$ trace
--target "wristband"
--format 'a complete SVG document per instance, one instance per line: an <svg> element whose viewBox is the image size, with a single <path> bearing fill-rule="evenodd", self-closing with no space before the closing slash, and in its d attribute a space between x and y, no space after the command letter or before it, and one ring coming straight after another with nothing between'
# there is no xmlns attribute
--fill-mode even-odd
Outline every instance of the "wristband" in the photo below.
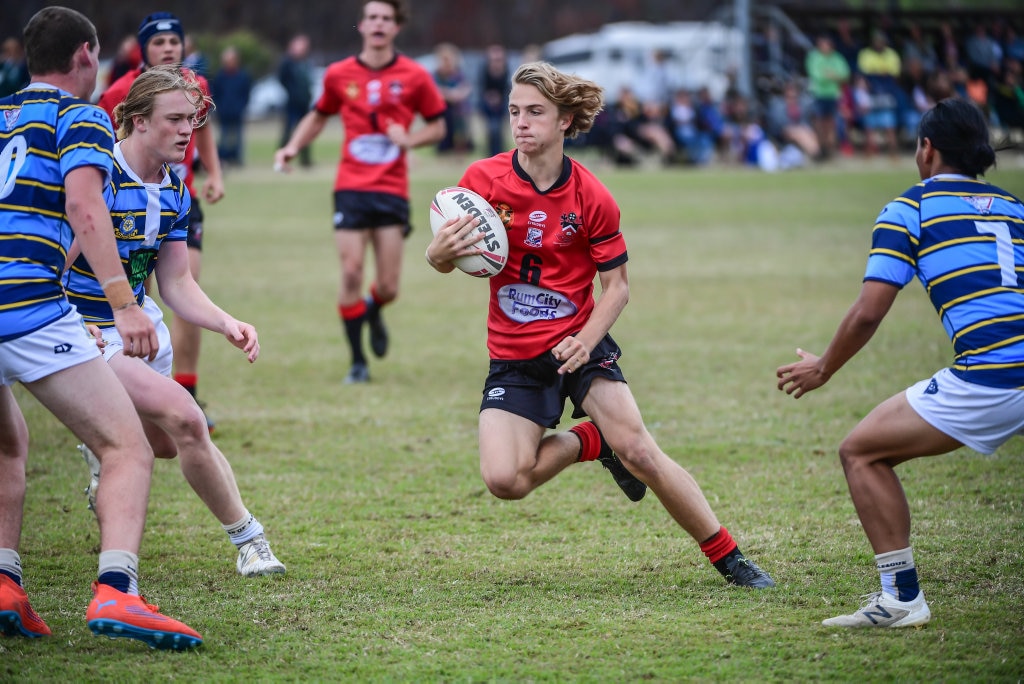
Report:
<svg viewBox="0 0 1024 684"><path fill-rule="evenodd" d="M105 285L103 289L112 310L119 311L129 307L137 302L134 292L128 283L127 278L123 278L114 277L105 282L110 283L109 288Z"/></svg>

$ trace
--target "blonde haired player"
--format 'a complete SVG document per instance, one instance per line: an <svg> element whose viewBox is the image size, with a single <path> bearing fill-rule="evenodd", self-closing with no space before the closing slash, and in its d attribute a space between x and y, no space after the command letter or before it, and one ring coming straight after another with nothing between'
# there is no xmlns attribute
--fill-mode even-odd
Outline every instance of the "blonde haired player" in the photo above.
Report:
<svg viewBox="0 0 1024 684"><path fill-rule="evenodd" d="M508 109L515 149L471 164L457 185L473 190L495 206L503 206L510 248L506 267L490 281L487 345L491 359L479 416L480 469L488 490L501 499L521 499L577 461L601 461L630 500L640 501L649 486L672 517L697 542L711 563L732 584L756 588L775 586L770 576L742 554L729 532L719 522L695 480L660 449L646 427L619 365L620 349L608 333L629 297L626 243L620 230L618 205L606 187L584 167L564 154L564 141L590 129L603 104L602 90L594 83L560 72L547 62L523 64L513 75ZM425 253L429 264L441 273L451 273L456 258L482 252L467 235L476 228L470 216L448 222L434 237ZM567 397L575 407L573 418L592 417L564 432L544 434L559 423ZM600 278L601 294L594 299L594 275Z"/></svg>
<svg viewBox="0 0 1024 684"><path fill-rule="evenodd" d="M103 354L127 390L143 422L156 456L170 458L177 455L185 478L221 524L238 550L236 571L247 576L283 573L286 567L274 556L264 535L262 526L243 504L230 464L210 437L203 412L189 392L170 377L173 351L161 310L145 293L144 280L154 272L163 302L178 316L196 326L222 334L254 363L260 350L255 327L230 316L211 301L191 275L186 240L190 206L189 191L168 165L182 161L194 129L202 123L197 117L208 103L196 80L176 66L153 66L134 80L124 101L115 107L115 121L121 141L114 146L114 176L105 193L121 257L137 303L155 323L162 344L156 358L148 362L122 354L127 347L112 325L112 313L108 303L98 295L100 286L87 259L75 256L67 275L66 287L70 301L76 305L86 322L102 330ZM90 492L100 478L96 470ZM80 447L90 460L90 447Z"/></svg>

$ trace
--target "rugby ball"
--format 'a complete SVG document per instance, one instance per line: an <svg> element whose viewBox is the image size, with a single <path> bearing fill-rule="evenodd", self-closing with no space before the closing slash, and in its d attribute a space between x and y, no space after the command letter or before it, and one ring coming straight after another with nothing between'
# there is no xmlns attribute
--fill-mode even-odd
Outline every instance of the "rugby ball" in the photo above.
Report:
<svg viewBox="0 0 1024 684"><path fill-rule="evenodd" d="M480 195L465 188L454 186L442 189L435 196L431 206L430 219L432 232L436 235L443 225L450 220L463 217L468 214L480 218L480 223L476 230L483 240L474 245L484 250L481 254L462 257L454 260L455 267L474 277L489 278L499 273L507 263L509 247L507 233L501 220L494 208Z"/></svg>

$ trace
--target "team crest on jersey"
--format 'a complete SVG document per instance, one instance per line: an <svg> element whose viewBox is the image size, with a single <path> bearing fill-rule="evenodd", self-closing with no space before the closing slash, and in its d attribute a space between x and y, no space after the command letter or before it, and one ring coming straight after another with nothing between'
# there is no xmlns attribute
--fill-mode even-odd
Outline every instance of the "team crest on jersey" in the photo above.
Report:
<svg viewBox="0 0 1024 684"><path fill-rule="evenodd" d="M540 248L542 245L543 232L541 229L528 225L524 243L527 247L536 248Z"/></svg>
<svg viewBox="0 0 1024 684"><path fill-rule="evenodd" d="M130 213L124 216L119 226L115 226L115 236L119 239L128 239L136 234L136 220L133 214Z"/></svg>
<svg viewBox="0 0 1024 684"><path fill-rule="evenodd" d="M990 214L993 202L993 197L968 196L963 198L976 209L981 214Z"/></svg>
<svg viewBox="0 0 1024 684"><path fill-rule="evenodd" d="M20 116L21 108L20 107L13 109L7 109L3 111L6 128L9 131L15 127Z"/></svg>
<svg viewBox="0 0 1024 684"><path fill-rule="evenodd" d="M346 95L351 101L357 98L359 94L359 85L355 82L349 82L346 87Z"/></svg>
<svg viewBox="0 0 1024 684"><path fill-rule="evenodd" d="M571 244L582 227L582 222L575 212L568 212L561 215L560 220L561 229L556 244L563 246Z"/></svg>
<svg viewBox="0 0 1024 684"><path fill-rule="evenodd" d="M388 90L390 95L393 100L399 100L401 96L403 89L403 84L398 80L392 80L388 85Z"/></svg>

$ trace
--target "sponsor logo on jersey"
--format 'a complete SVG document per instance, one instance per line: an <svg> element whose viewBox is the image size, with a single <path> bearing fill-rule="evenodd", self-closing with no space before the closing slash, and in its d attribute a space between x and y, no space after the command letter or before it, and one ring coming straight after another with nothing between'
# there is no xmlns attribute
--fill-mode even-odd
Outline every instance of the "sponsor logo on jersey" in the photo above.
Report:
<svg viewBox="0 0 1024 684"><path fill-rule="evenodd" d="M563 294L526 283L516 283L500 287L497 294L498 305L508 318L514 321L523 323L564 318L574 315L578 310L575 304Z"/></svg>
<svg viewBox="0 0 1024 684"><path fill-rule="evenodd" d="M381 91L382 85L379 80L373 80L366 83L367 93L367 101L372 105L378 105L381 101Z"/></svg>
<svg viewBox="0 0 1024 684"><path fill-rule="evenodd" d="M993 202L993 197L968 196L963 199L970 204L981 214L990 214Z"/></svg>
<svg viewBox="0 0 1024 684"><path fill-rule="evenodd" d="M12 130L16 125L21 113L21 108L19 108L4 110L4 118L6 127L8 131Z"/></svg>
<svg viewBox="0 0 1024 684"><path fill-rule="evenodd" d="M547 214L542 210L530 211L528 217L527 234L524 242L528 247L539 248L542 246L544 229L546 228Z"/></svg>
<svg viewBox="0 0 1024 684"><path fill-rule="evenodd" d="M496 387L489 390L487 394L488 399L500 399L506 392L505 388L501 387Z"/></svg>
<svg viewBox="0 0 1024 684"><path fill-rule="evenodd" d="M524 239L524 243L527 247L538 248L542 246L543 231L540 229L532 226L528 226L526 235Z"/></svg>
<svg viewBox="0 0 1024 684"><path fill-rule="evenodd" d="M73 347L70 343L62 343L54 346L54 353L59 354L66 353L71 351Z"/></svg>

